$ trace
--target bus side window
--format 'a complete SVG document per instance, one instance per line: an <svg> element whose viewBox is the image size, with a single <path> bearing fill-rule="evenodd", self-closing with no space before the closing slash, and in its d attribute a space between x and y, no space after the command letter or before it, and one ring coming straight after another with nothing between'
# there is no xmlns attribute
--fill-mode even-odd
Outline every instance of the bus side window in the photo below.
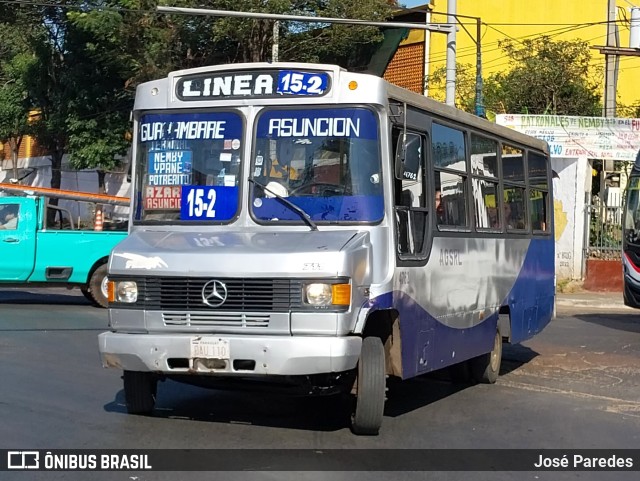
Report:
<svg viewBox="0 0 640 481"><path fill-rule="evenodd" d="M467 219L465 195L466 189L465 177L461 175L447 172L443 172L435 171L436 198L436 221L438 226L463 227L467 227Z"/></svg>
<svg viewBox="0 0 640 481"><path fill-rule="evenodd" d="M462 130L439 124L435 121L432 125L432 158L435 171L435 189L440 192L439 214L435 221L439 227L468 227L469 223L466 202L466 180L468 175L466 161L465 136Z"/></svg>

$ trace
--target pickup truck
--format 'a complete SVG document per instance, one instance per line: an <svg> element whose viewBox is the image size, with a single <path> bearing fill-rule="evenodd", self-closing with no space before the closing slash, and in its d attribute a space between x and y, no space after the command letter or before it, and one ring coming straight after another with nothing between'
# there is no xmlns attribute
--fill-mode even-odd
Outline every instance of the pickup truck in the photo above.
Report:
<svg viewBox="0 0 640 481"><path fill-rule="evenodd" d="M81 193L71 193L66 197L60 193L69 191L47 192L46 196L37 194L30 188L26 196L0 196L0 286L52 286L79 287L84 295L93 303L103 307L107 307L107 262L112 248L127 236L126 222L117 223L83 222L73 209L51 205L48 199L55 197L72 200L83 200ZM87 194L86 199L114 204L125 204L129 200L125 198ZM0 184L0 191L10 192L11 188L3 188Z"/></svg>

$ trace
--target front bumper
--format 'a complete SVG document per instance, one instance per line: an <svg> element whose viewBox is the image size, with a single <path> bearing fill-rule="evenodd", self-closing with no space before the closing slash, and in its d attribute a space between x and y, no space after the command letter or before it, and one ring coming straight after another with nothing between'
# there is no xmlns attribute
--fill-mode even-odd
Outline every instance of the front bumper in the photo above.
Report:
<svg viewBox="0 0 640 481"><path fill-rule="evenodd" d="M308 375L347 371L355 368L361 351L362 339L356 336L347 337L309 336L265 336L215 335L229 340L230 360L223 369L194 369L185 365L190 357L190 342L194 335L184 334L131 334L106 332L99 335L99 349L103 366L117 368L130 371L148 371L167 374L192 374L236 376L257 375ZM253 370L234 369L234 361L246 361L239 364L245 367L248 361L255 361Z"/></svg>

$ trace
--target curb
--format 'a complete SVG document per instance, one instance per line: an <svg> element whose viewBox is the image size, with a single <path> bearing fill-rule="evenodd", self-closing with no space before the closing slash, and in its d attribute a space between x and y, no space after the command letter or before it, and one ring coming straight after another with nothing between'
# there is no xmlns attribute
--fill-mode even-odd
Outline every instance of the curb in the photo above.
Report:
<svg viewBox="0 0 640 481"><path fill-rule="evenodd" d="M616 303L614 302L602 302L598 300L587 300L565 299L556 299L556 307L588 307L602 309L619 309L633 311L637 310L623 304L623 302Z"/></svg>

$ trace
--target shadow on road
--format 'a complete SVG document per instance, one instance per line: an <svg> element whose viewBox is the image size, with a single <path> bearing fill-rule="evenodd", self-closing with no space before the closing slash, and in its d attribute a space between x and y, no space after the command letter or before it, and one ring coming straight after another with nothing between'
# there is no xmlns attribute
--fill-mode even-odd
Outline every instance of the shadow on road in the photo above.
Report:
<svg viewBox="0 0 640 481"><path fill-rule="evenodd" d="M27 291L8 289L0 289L0 303L5 304L58 305L62 304L69 305L93 305L77 290L70 290L59 288L52 288L56 291L46 289L42 289L38 291Z"/></svg>
<svg viewBox="0 0 640 481"><path fill-rule="evenodd" d="M185 419L204 422L231 424L242 424L316 431L335 431L349 427L349 414L347 400L340 396L312 397L295 397L262 392L253 392L223 391L196 387L171 381L166 381L158 385L158 395L153 417L164 419ZM126 413L124 392L120 390L114 401L104 406L107 412Z"/></svg>
<svg viewBox="0 0 640 481"><path fill-rule="evenodd" d="M284 395L265 392L228 391L202 388L168 380L159 384L157 403L152 417L168 419L176 418L207 422L233 424L244 424L317 431L336 431L350 426L351 397L338 395L309 397ZM472 382L454 382L450 369L443 369L409 380L389 379L388 399L385 405L385 417L396 417L428 406L472 386ZM538 355L535 351L523 346L505 346L501 375L517 369ZM104 406L106 412L126 414L124 391L119 391L114 400Z"/></svg>
<svg viewBox="0 0 640 481"><path fill-rule="evenodd" d="M630 312L628 313L612 313L604 315L600 314L577 314L574 317L583 321L609 328L629 332L640 333L640 312Z"/></svg>
<svg viewBox="0 0 640 481"><path fill-rule="evenodd" d="M519 344L512 345L508 344L503 344L503 356L500 374L504 375L516 370L523 365L528 363L540 354L537 352L530 348Z"/></svg>

